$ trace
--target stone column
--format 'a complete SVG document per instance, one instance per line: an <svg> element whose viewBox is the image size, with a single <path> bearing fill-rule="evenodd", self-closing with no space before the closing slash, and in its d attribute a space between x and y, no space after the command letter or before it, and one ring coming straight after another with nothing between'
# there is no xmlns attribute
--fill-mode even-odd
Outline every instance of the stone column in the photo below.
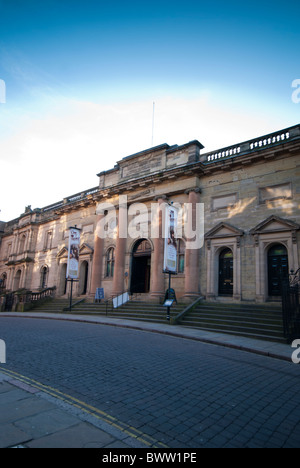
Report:
<svg viewBox="0 0 300 468"><path fill-rule="evenodd" d="M97 223L95 232L94 247L93 262L92 266L91 281L90 294L95 296L96 289L101 287L102 279L103 260L104 242L104 237L102 231L102 226L101 222L105 215L103 214L97 216Z"/></svg>
<svg viewBox="0 0 300 468"><path fill-rule="evenodd" d="M125 265L125 259L127 239L127 203L120 203L118 217L118 231L116 243L116 247L115 262L113 282L113 295L119 295L125 292L124 289Z"/></svg>
<svg viewBox="0 0 300 468"><path fill-rule="evenodd" d="M156 223L155 235L153 239L154 248L153 255L153 260L151 268L151 299L159 301L159 299L164 297L165 291L165 275L163 272L164 248L164 241L162 229L163 229L163 206L166 201L166 196L162 195L155 198L157 212L156 210L155 218L152 222Z"/></svg>
<svg viewBox="0 0 300 468"><path fill-rule="evenodd" d="M207 280L206 291L206 298L209 299L215 299L216 293L215 295L214 282L214 267L213 263L214 259L214 247L212 247L212 244L211 239L207 239L206 242L206 250L207 254L206 269L207 267L206 276Z"/></svg>
<svg viewBox="0 0 300 468"><path fill-rule="evenodd" d="M241 290L241 260L240 243L240 239L238 236L233 246L234 263L233 270L233 299L238 300L240 301L242 297Z"/></svg>
<svg viewBox="0 0 300 468"><path fill-rule="evenodd" d="M186 248L185 259L185 293L184 297L188 299L196 298L200 295L199 286L199 249L190 249ZM196 207L197 203L200 203L200 188L195 188L187 191L184 193L188 193L189 197L188 203L192 204L192 209L190 214L192 214L193 224L193 230L197 229L196 228Z"/></svg>

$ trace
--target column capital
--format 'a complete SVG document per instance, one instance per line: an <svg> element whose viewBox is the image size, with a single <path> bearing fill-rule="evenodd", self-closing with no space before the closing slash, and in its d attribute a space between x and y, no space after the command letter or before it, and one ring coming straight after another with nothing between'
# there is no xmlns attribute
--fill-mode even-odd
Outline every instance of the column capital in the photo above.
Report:
<svg viewBox="0 0 300 468"><path fill-rule="evenodd" d="M166 201L168 200L168 197L165 195L157 195L154 197L154 201L157 201L161 199L161 200Z"/></svg>
<svg viewBox="0 0 300 468"><path fill-rule="evenodd" d="M195 188L190 188L185 190L184 193L186 194L190 194L192 192L198 193L202 193L202 192L201 188L197 187L193 187Z"/></svg>

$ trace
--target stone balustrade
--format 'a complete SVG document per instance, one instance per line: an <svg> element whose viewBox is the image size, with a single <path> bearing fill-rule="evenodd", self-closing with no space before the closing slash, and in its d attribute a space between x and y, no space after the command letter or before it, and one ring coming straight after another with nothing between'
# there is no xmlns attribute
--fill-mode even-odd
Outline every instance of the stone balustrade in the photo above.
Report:
<svg viewBox="0 0 300 468"><path fill-rule="evenodd" d="M221 160L221 159L230 158L255 151L264 149L288 142L289 140L300 137L300 125L299 125L280 131L281 132L276 132L251 140L232 146L223 148L215 151L204 154L201 159L205 163L209 163Z"/></svg>

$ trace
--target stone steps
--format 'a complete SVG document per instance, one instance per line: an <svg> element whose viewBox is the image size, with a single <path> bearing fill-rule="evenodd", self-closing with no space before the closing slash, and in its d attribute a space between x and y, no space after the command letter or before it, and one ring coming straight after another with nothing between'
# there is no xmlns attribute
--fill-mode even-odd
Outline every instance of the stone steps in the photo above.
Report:
<svg viewBox="0 0 300 468"><path fill-rule="evenodd" d="M49 300L44 303L45 304L40 305L36 308L34 310L43 312L47 312L51 313L51 312L55 313L56 312L58 313L63 311L63 309L69 306L69 300L65 299L52 299L54 300Z"/></svg>
<svg viewBox="0 0 300 468"><path fill-rule="evenodd" d="M225 304L200 302L190 313L186 314L180 322L180 325L210 331L237 335L263 339L274 341L285 342L283 331L281 309L280 305L275 304L270 306L250 304Z"/></svg>
<svg viewBox="0 0 300 468"><path fill-rule="evenodd" d="M166 322L167 308L155 303L138 301L130 301L119 308L114 309L109 302L107 309L105 304L90 304L86 303L76 306L73 311L76 313L89 314L89 313L96 314L107 315L111 317L142 321L157 322ZM178 306L172 307L170 316L174 317L184 309L185 305L176 305Z"/></svg>
<svg viewBox="0 0 300 468"><path fill-rule="evenodd" d="M281 308L279 304L270 305L215 303L201 301L193 310L185 315L179 322L181 326L209 331L216 332L280 342L286 342L283 335ZM130 301L117 309L113 309L111 301L107 304L104 302L96 303L83 302L77 305L72 308L72 314L91 315L99 315L130 320L160 323L166 323L167 309L161 305L154 303L135 300L137 301ZM64 308L69 307L69 301L65 299L55 299L39 307L37 310L42 312L57 313L62 313ZM170 318L175 317L186 308L186 304L176 304L171 309Z"/></svg>
<svg viewBox="0 0 300 468"><path fill-rule="evenodd" d="M154 322L159 322L166 323L167 308L155 303L139 301L131 301L118 308L114 309L110 301L107 305L104 301L99 303L95 303L83 302L72 307L72 314L93 315L99 315L132 320ZM67 300L56 299L40 307L36 310L43 312L54 313L59 313L63 312L63 309L69 306L69 301ZM182 311L186 307L185 303L181 305L176 305L171 308L170 316L174 317Z"/></svg>

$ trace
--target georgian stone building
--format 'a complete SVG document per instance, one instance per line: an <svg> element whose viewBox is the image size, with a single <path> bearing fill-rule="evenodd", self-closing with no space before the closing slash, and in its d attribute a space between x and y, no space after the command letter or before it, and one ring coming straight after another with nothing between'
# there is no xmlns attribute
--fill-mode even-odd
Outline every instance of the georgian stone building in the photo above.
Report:
<svg viewBox="0 0 300 468"><path fill-rule="evenodd" d="M299 269L300 259L300 124L278 132L204 154L202 144L195 140L180 146L161 145L121 159L111 170L100 173L98 186L40 209L26 208L24 213L18 218L6 223L0 223L0 277L2 289L13 291L23 288L37 290L55 286L57 296L67 295L69 286L66 279L69 227L76 225L81 231L79 266L80 277L74 288L75 294L93 299L97 287L103 287L106 298L126 291L139 292L150 301L163 298L168 285L168 278L163 272L163 240L161 235L152 237L150 228L161 223L161 217L154 207L159 207L167 201L179 205L190 204L194 210L198 202L204 205L204 243L199 249L187 249L184 231L177 244L178 274L172 278L172 285L178 297L189 299L201 295L211 300L264 302L279 299L282 274ZM129 227L133 225L136 236L119 236L121 210ZM111 217L109 208L99 210L99 206L116 208L116 218ZM152 215L141 222L141 212L146 209ZM111 234L99 237L99 225Z"/></svg>

